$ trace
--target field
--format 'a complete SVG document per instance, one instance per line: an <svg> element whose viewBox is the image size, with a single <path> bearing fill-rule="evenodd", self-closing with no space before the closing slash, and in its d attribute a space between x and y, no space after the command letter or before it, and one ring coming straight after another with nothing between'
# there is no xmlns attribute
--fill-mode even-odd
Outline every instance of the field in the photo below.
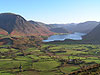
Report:
<svg viewBox="0 0 100 75"><path fill-rule="evenodd" d="M19 49L9 48L9 45L6 45L0 46L0 75L63 75L68 74L75 71L80 70L81 67L83 66L97 64L97 63L100 64L100 45L83 44L43 44L40 49L33 47L34 48L29 48L25 50L24 51L25 56L24 54L23 56L23 52L22 53Z"/></svg>

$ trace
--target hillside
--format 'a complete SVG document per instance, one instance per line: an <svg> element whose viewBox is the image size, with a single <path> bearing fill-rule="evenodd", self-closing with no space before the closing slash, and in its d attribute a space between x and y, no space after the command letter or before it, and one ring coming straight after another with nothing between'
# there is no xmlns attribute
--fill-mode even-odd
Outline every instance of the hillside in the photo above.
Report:
<svg viewBox="0 0 100 75"><path fill-rule="evenodd" d="M76 32L88 33L96 27L99 23L100 22L92 21L89 21L85 22L77 24L73 31Z"/></svg>
<svg viewBox="0 0 100 75"><path fill-rule="evenodd" d="M32 24L30 23L21 16L16 14L10 13L1 13L0 16L0 25L1 31L0 32L1 34L4 30L6 32L4 33L5 35L7 31L9 35L10 34L12 36L28 36L32 35L37 36L48 36L54 34L47 29L41 26L40 28L38 24Z"/></svg>
<svg viewBox="0 0 100 75"><path fill-rule="evenodd" d="M92 31L83 37L84 40L93 41L98 41L99 43L100 37L100 23L99 25L95 27Z"/></svg>

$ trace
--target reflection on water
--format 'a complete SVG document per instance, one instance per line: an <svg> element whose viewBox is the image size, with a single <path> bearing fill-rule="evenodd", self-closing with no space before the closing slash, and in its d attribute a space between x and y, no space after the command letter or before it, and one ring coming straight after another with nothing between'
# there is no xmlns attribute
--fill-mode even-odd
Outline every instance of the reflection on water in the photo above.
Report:
<svg viewBox="0 0 100 75"><path fill-rule="evenodd" d="M85 33L80 33L76 32L72 34L60 35L54 35L50 36L47 40L43 40L43 42L44 42L57 41L57 40L62 41L64 41L66 39L78 40L82 40L82 36L87 34Z"/></svg>

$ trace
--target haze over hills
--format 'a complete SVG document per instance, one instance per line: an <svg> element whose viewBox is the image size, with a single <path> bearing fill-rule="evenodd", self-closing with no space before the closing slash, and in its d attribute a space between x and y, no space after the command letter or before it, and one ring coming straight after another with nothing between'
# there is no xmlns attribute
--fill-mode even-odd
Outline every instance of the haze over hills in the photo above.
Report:
<svg viewBox="0 0 100 75"><path fill-rule="evenodd" d="M26 36L33 35L44 36L48 36L53 34L54 33L50 31L46 28L42 26L39 26L41 25L35 22L34 24L33 24L24 19L22 16L16 14L10 13L1 13L0 16L0 31L1 29L0 33L5 32L2 34L7 34L7 33L13 36L24 36L28 35Z"/></svg>

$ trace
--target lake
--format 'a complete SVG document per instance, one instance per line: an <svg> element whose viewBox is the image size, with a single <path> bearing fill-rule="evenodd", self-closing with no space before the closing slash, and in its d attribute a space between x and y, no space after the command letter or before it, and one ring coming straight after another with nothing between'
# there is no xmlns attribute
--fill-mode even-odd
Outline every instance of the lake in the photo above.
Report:
<svg viewBox="0 0 100 75"><path fill-rule="evenodd" d="M59 35L53 35L49 37L48 38L48 39L42 41L45 42L58 41L64 41L66 39L78 40L82 40L82 36L85 35L86 35L86 33L82 33L76 32L72 34Z"/></svg>

